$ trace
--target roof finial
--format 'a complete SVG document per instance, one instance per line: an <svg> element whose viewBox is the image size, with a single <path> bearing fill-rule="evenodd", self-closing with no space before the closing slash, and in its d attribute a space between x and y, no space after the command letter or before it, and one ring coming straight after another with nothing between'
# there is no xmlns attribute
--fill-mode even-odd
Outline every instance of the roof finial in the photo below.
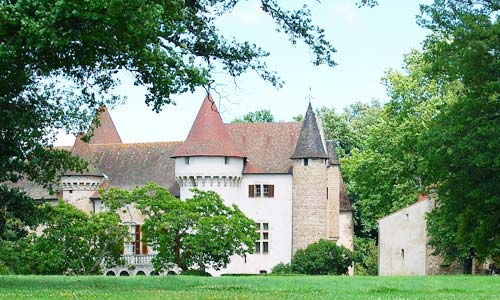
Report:
<svg viewBox="0 0 500 300"><path fill-rule="evenodd" d="M312 89L310 85L309 87L309 93L307 97L305 97L309 100L308 101L310 105L313 98L312 93Z"/></svg>

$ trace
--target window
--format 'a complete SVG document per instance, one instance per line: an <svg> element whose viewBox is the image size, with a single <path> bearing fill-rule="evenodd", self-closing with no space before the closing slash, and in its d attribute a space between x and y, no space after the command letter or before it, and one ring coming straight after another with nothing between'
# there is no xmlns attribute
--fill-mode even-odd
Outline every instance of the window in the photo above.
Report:
<svg viewBox="0 0 500 300"><path fill-rule="evenodd" d="M261 185L255 185L255 197L261 197Z"/></svg>
<svg viewBox="0 0 500 300"><path fill-rule="evenodd" d="M259 234L259 238L260 239L255 242L255 254L268 254L269 252L269 224L267 223L256 223L257 227L257 230Z"/></svg>
<svg viewBox="0 0 500 300"><path fill-rule="evenodd" d="M405 250L403 249L401 249L401 255L404 260L405 254Z"/></svg>
<svg viewBox="0 0 500 300"><path fill-rule="evenodd" d="M190 157L185 157L185 164L188 165L189 165L190 159Z"/></svg>
<svg viewBox="0 0 500 300"><path fill-rule="evenodd" d="M129 255L134 255L136 251L136 227L137 227L135 223L125 223L125 226L128 226L128 230L129 238L125 240L124 249L124 253L122 254Z"/></svg>
<svg viewBox="0 0 500 300"><path fill-rule="evenodd" d="M274 197L274 185L263 185L263 196L266 197Z"/></svg>
<svg viewBox="0 0 500 300"><path fill-rule="evenodd" d="M148 254L148 247L146 242L142 242L142 249L141 246L141 225L133 223L125 223L125 226L129 226L129 234L130 238L125 241L124 248L124 253L122 254L129 255Z"/></svg>
<svg viewBox="0 0 500 300"><path fill-rule="evenodd" d="M308 166L308 158L304 158L303 160L304 166Z"/></svg>
<svg viewBox="0 0 500 300"><path fill-rule="evenodd" d="M230 158L228 157L224 157L224 162L226 165L230 163Z"/></svg>
<svg viewBox="0 0 500 300"><path fill-rule="evenodd" d="M248 197L251 198L262 197L274 197L274 185L249 185Z"/></svg>

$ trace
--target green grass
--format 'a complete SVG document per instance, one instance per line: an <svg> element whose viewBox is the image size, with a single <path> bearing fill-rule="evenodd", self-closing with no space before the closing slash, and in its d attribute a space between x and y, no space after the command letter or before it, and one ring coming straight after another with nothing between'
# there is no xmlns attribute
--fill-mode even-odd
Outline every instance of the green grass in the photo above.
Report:
<svg viewBox="0 0 500 300"><path fill-rule="evenodd" d="M118 299L122 300L171 299L257 299L261 300L270 299L310 299L314 300L321 299L468 299L500 299L500 277L460 276L426 277L360 277L300 276L283 277L277 276L231 277L206 278L185 276L151 277L73 277L51 276L0 276L0 299L55 299Z"/></svg>

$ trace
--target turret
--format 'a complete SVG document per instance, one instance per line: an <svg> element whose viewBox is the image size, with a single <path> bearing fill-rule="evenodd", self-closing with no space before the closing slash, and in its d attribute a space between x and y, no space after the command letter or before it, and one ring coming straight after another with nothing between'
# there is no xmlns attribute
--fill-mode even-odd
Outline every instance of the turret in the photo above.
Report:
<svg viewBox="0 0 500 300"><path fill-rule="evenodd" d="M320 130L313 110L311 104L309 104L295 150L291 158L293 161L293 192L292 221L293 225L292 232L292 252L304 248L309 244L328 237L328 224L331 220L328 204L328 194L327 161L329 158L325 149Z"/></svg>
<svg viewBox="0 0 500 300"><path fill-rule="evenodd" d="M244 156L240 149L236 146L227 132L218 110L211 96L207 96L204 100L194 122L186 140L176 151L172 157L175 158L175 175L180 187L181 200L191 197L191 188L197 188L203 190L212 190L218 192L227 204L235 203L239 196L239 191L244 163Z"/></svg>
<svg viewBox="0 0 500 300"><path fill-rule="evenodd" d="M87 169L82 173L71 171L66 172L61 178L60 185L63 199L84 211L89 212L94 210L93 204L91 199L102 185L105 180L105 176L98 166L92 154L90 145L95 144L110 144L123 143L117 131L108 109L103 104L98 110L88 132L92 134L89 143L82 141L83 133L79 133L71 150L72 154L79 157L88 163Z"/></svg>
<svg viewBox="0 0 500 300"><path fill-rule="evenodd" d="M75 142L71 150L72 154L88 162L87 169L81 173L80 172L70 171L66 172L61 178L60 184L62 196L67 202L84 211L89 212L93 211L93 206L90 198L98 189L103 182L105 177L101 170L97 166L94 160L88 143L81 140L83 133L80 133L76 138Z"/></svg>

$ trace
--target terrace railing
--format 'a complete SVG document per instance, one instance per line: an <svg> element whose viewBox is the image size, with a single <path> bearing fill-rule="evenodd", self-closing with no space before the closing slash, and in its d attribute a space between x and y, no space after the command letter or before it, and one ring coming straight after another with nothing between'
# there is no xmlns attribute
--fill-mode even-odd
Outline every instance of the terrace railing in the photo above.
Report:
<svg viewBox="0 0 500 300"><path fill-rule="evenodd" d="M152 259L156 256L154 255L122 255L122 259L123 259L125 264L128 265L152 265Z"/></svg>

